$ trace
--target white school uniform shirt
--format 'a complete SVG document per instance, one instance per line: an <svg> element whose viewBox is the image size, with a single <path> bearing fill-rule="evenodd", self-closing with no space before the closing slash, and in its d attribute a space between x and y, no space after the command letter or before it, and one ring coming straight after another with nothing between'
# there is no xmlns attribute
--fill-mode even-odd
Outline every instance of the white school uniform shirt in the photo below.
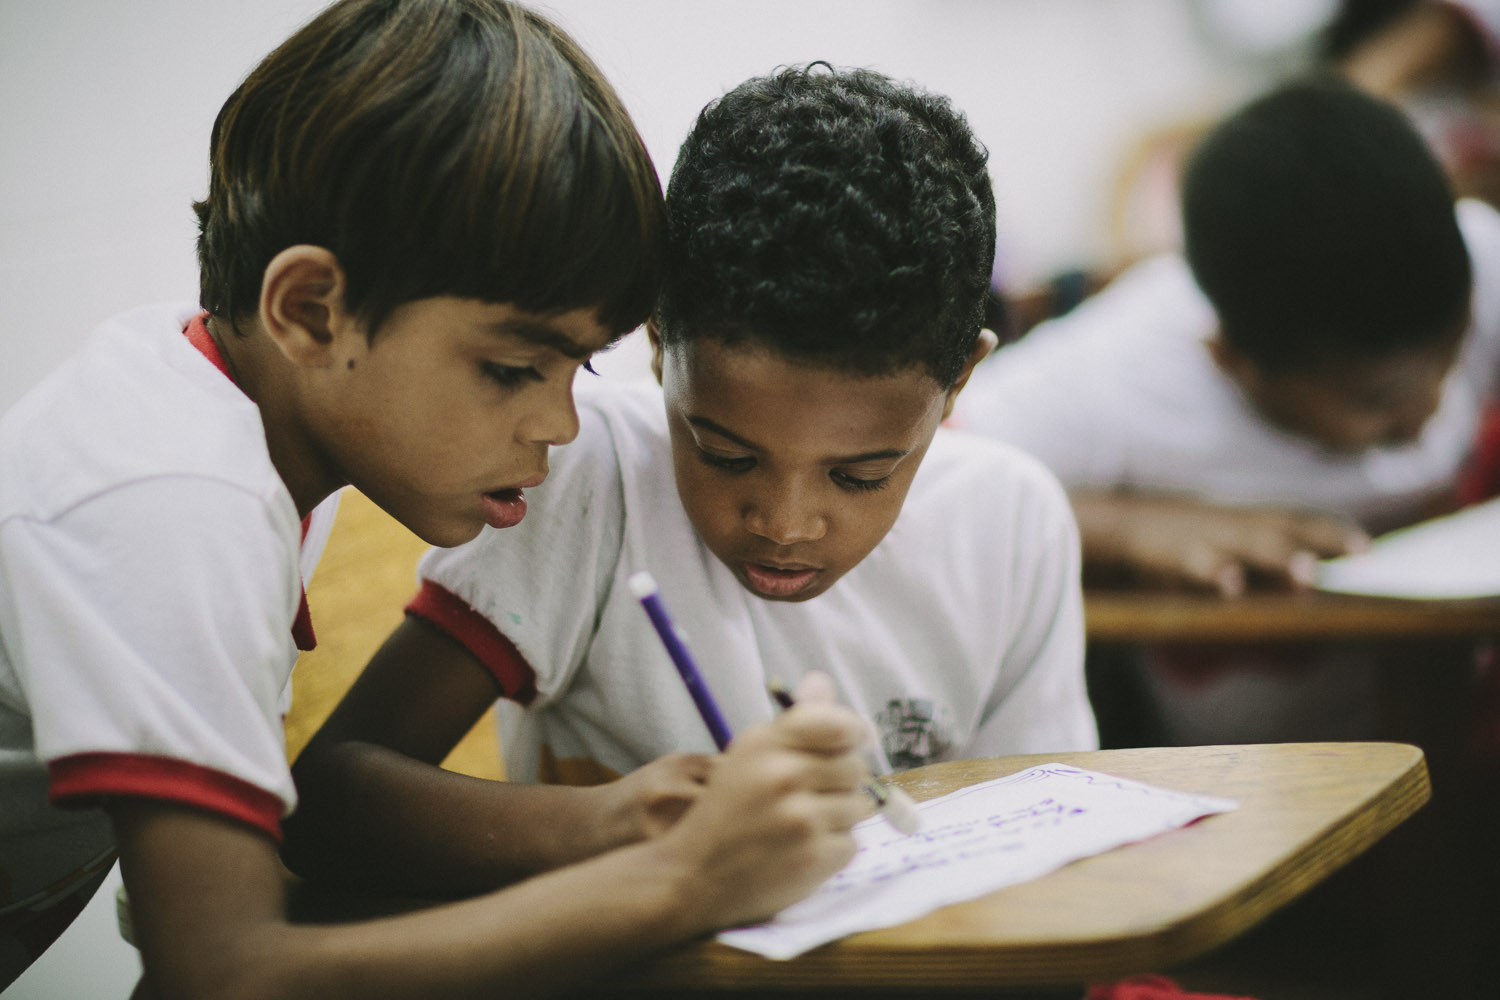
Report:
<svg viewBox="0 0 1500 1000"><path fill-rule="evenodd" d="M0 422L0 864L13 889L0 910L45 906L50 891L112 849L108 825L94 804L102 797L125 795L178 801L225 815L280 838L280 820L296 803L281 726L289 675L298 653L290 631L302 604L302 580L309 577L332 524L336 495L301 524L291 497L271 463L257 407L184 334L195 306L145 307L104 323L74 357L15 405Z"/></svg>
<svg viewBox="0 0 1500 1000"><path fill-rule="evenodd" d="M1474 322L1444 387L1441 404L1414 444L1374 448L1355 455L1337 454L1270 426L1217 367L1204 344L1218 322L1180 255L1163 255L1138 264L1071 313L1041 325L978 366L957 405L955 424L1015 444L1040 458L1069 489L1130 487L1180 491L1222 504L1283 504L1339 512L1367 524L1405 520L1436 490L1452 485L1472 448L1482 410L1500 375L1500 215L1483 202L1463 201L1456 209L1474 273Z"/></svg>
<svg viewBox="0 0 1500 1000"><path fill-rule="evenodd" d="M638 570L651 571L732 731L770 718L774 709L765 687L772 676L792 684L814 667L831 674L843 700L876 725L884 754L895 768L973 756L1094 748L1098 740L1082 677L1082 631L1077 532L1066 499L1055 480L1030 458L997 443L940 430L925 458L895 525L869 556L822 595L801 603L766 601L746 591L698 538L677 496L662 396L655 384L600 385L579 396L581 430L577 441L555 450L547 483L529 492L528 515L518 527L486 531L463 547L429 552L418 565L424 588L410 609L457 637L495 672L503 692L528 704L502 703L500 726L508 775L525 780L594 780L625 772L672 751L713 751L710 734L626 580ZM525 658L519 667L494 654L497 631Z"/></svg>

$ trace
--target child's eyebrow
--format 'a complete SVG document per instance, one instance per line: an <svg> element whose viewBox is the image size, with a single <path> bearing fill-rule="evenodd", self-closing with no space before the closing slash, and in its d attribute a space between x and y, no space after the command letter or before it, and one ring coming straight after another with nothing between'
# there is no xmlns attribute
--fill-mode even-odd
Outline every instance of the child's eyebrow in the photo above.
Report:
<svg viewBox="0 0 1500 1000"><path fill-rule="evenodd" d="M705 417L697 416L688 416L687 420L691 424L727 439L748 449L759 451L763 450L758 445Z"/></svg>
<svg viewBox="0 0 1500 1000"><path fill-rule="evenodd" d="M487 331L496 335L514 336L540 345L552 348L567 357L574 359L584 359L595 353L598 348L579 344L554 327L544 322L524 319L505 319L486 325Z"/></svg>
<svg viewBox="0 0 1500 1000"><path fill-rule="evenodd" d="M687 416L688 423L725 438L748 449L756 451L765 451L759 445L725 428L708 418L699 416ZM856 464L864 462L904 458L911 450L890 448L852 455L835 457L827 460L830 464Z"/></svg>

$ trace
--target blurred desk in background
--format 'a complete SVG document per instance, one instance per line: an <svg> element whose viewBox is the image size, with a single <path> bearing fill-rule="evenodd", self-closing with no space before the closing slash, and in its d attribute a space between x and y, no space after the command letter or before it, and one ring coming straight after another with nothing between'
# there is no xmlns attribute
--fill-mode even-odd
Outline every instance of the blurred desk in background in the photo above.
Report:
<svg viewBox="0 0 1500 1000"><path fill-rule="evenodd" d="M1091 589L1085 591L1085 625L1088 641L1117 643L1281 641L1367 639L1478 639L1500 636L1500 597L1462 600L1416 600L1364 597L1323 592L1252 594L1232 599L1213 595Z"/></svg>

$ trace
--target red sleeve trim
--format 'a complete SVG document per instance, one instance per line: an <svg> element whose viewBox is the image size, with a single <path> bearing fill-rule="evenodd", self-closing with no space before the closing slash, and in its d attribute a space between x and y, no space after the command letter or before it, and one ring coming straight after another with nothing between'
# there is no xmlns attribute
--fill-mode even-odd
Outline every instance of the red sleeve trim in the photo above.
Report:
<svg viewBox="0 0 1500 1000"><path fill-rule="evenodd" d="M176 758L130 753L97 752L72 755L49 762L50 800L55 805L93 805L101 798L125 796L166 800L195 806L236 819L268 834L278 845L282 839L280 822L284 804L278 796L229 774Z"/></svg>
<svg viewBox="0 0 1500 1000"><path fill-rule="evenodd" d="M1459 501L1462 506L1500 496L1500 402L1491 402L1481 416L1473 453L1461 473L1459 483Z"/></svg>
<svg viewBox="0 0 1500 1000"><path fill-rule="evenodd" d="M488 619L446 588L429 580L423 580L419 591L406 607L406 612L443 631L466 648L491 674L499 685L503 696L524 705L529 704L537 694L535 672L511 641Z"/></svg>

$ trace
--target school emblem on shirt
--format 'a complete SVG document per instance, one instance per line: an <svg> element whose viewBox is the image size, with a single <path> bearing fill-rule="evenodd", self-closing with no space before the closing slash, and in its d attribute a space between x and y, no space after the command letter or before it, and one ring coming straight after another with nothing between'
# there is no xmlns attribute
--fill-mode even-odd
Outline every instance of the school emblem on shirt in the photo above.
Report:
<svg viewBox="0 0 1500 1000"><path fill-rule="evenodd" d="M946 715L932 699L923 698L889 699L884 709L876 714L875 723L879 733L882 747L892 768L898 770L920 766L932 762L949 749L950 743L940 734L948 728L940 716Z"/></svg>

